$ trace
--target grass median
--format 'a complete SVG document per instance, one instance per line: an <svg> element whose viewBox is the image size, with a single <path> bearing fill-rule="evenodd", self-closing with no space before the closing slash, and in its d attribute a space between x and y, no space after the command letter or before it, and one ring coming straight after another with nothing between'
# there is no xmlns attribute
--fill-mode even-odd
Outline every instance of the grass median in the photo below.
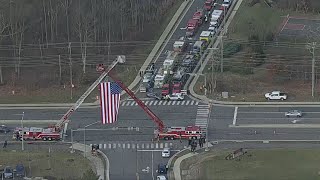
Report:
<svg viewBox="0 0 320 180"><path fill-rule="evenodd" d="M90 162L78 153L60 152L54 150L48 151L41 150L29 152L13 151L6 151L4 150L0 152L0 170L10 165L13 169L18 163L22 163L25 167L27 177L44 177L48 179L66 179L70 180L77 179L83 179L88 172L92 172Z"/></svg>
<svg viewBox="0 0 320 180"><path fill-rule="evenodd" d="M320 157L319 155L320 149L275 149L273 150L249 150L248 153L242 156L239 159L229 160L224 159L228 155L224 152L209 153L205 155L198 156L185 160L182 165L182 170L188 171L189 173L184 172L184 179L219 180L253 180L260 179L258 180L270 179L277 180L288 179L292 180L311 179L320 179L320 170L319 165Z"/></svg>

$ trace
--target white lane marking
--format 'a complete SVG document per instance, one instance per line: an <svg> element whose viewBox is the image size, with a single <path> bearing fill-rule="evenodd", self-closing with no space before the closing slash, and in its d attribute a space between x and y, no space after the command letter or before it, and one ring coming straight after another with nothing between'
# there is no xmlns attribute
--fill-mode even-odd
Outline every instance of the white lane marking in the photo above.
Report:
<svg viewBox="0 0 320 180"><path fill-rule="evenodd" d="M163 150L157 149L150 150L152 149L148 150L138 150L136 151L145 152L160 152ZM181 150L171 150L170 151L178 152Z"/></svg>
<svg viewBox="0 0 320 180"><path fill-rule="evenodd" d="M320 124L241 124L239 125L229 125L230 128L303 128L318 129L320 128Z"/></svg>
<svg viewBox="0 0 320 180"><path fill-rule="evenodd" d="M238 108L236 105L234 112L233 123L233 125L236 125L237 116Z"/></svg>
<svg viewBox="0 0 320 180"><path fill-rule="evenodd" d="M287 112L287 111L279 112L275 112L269 111L271 112L259 111L252 111L254 112L250 111L246 112L247 111L240 111L237 113L242 114L242 113L247 114L283 114ZM320 112L308 112L302 111L302 113L309 114L320 114Z"/></svg>

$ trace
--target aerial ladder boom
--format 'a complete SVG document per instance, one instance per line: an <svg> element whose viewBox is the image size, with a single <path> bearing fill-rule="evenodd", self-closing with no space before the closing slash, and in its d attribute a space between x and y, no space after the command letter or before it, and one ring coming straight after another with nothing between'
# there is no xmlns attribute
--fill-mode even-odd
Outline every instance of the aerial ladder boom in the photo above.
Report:
<svg viewBox="0 0 320 180"><path fill-rule="evenodd" d="M136 97L134 93L119 80L110 72L109 75L123 90L132 98L133 98L136 103L144 110L157 125L158 126L158 130L159 132L163 132L164 128L164 124L161 119L148 108L140 99Z"/></svg>
<svg viewBox="0 0 320 180"><path fill-rule="evenodd" d="M97 80L87 89L84 93L69 110L66 112L55 126L57 129L61 129L68 120L72 113L80 107L80 106L84 101L99 84L108 74L118 63L118 62L123 63L122 61L126 61L124 59L120 59L125 57L118 56L118 58L112 62L112 64L106 69L103 72Z"/></svg>

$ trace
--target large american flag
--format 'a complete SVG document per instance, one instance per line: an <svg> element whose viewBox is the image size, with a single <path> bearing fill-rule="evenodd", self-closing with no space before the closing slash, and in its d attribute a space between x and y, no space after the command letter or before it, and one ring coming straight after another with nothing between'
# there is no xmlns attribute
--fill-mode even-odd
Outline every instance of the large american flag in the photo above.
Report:
<svg viewBox="0 0 320 180"><path fill-rule="evenodd" d="M100 96L101 112L102 124L110 123L114 123L117 119L118 111L119 111L120 99L120 94L122 90L120 86L117 83L113 82L102 82L104 83L100 83Z"/></svg>

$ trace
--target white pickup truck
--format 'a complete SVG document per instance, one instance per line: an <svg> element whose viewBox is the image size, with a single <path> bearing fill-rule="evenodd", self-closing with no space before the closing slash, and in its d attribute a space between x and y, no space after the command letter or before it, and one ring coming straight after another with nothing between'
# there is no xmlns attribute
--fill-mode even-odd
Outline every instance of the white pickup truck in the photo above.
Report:
<svg viewBox="0 0 320 180"><path fill-rule="evenodd" d="M279 91L274 91L270 93L266 93L265 96L265 98L269 100L285 100L287 99L287 95L286 94Z"/></svg>

